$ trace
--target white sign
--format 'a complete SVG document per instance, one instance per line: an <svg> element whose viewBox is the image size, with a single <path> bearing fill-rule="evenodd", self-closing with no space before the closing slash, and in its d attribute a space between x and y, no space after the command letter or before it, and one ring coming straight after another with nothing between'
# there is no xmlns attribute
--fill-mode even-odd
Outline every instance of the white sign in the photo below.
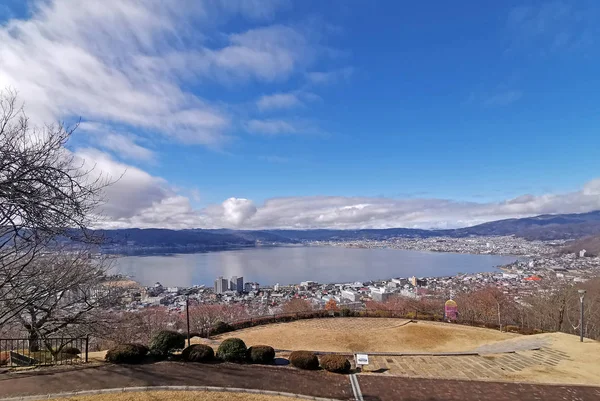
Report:
<svg viewBox="0 0 600 401"><path fill-rule="evenodd" d="M369 359L367 354L355 354L355 357L356 365L368 365L369 363Z"/></svg>

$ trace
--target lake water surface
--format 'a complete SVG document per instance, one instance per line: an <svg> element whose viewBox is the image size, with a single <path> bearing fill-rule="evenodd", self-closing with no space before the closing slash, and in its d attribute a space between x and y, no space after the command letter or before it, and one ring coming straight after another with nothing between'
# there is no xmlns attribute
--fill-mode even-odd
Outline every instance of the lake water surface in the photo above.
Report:
<svg viewBox="0 0 600 401"><path fill-rule="evenodd" d="M142 256L126 256L115 259L114 268L116 272L132 276L137 281L143 285L151 285L158 282L166 286L182 286L203 285L212 286L217 276L243 276L245 282L251 281L265 285L297 283L310 280L322 283L364 281L394 277L425 276L447 276L459 273L487 272L495 270L496 266L513 262L518 258L509 256L459 254L386 249L362 249L335 247L288 246L282 247L254 248L201 253Z"/></svg>

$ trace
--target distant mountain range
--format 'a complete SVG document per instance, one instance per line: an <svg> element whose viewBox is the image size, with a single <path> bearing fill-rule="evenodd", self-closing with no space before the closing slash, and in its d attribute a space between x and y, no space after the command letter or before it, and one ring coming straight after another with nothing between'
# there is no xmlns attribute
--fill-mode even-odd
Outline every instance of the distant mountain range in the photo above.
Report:
<svg viewBox="0 0 600 401"><path fill-rule="evenodd" d="M470 227L447 230L430 230L401 228L383 229L337 230L324 229L304 230L252 230L206 229L171 230L167 229L137 229L97 230L106 240L106 247L121 248L125 247L146 248L175 248L204 249L255 246L257 242L268 244L294 244L312 241L332 241L368 239L379 240L397 237L418 238L437 236L463 237L480 236L514 235L530 240L576 239L600 234L600 211L578 214L542 215L534 217L494 221Z"/></svg>

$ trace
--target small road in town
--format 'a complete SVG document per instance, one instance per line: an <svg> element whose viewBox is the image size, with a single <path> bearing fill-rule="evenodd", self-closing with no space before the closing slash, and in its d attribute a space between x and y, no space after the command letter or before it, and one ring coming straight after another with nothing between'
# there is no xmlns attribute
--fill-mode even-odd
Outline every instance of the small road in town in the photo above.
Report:
<svg viewBox="0 0 600 401"><path fill-rule="evenodd" d="M355 389L348 375L339 375L321 371L303 371L290 367L239 365L226 363L202 364L171 362L161 362L153 364L133 365L102 365L70 368L42 369L19 373L0 374L0 398L50 394L77 391L146 386L208 386L256 389L292 393L343 400L355 400ZM477 381L408 378L370 374L357 374L356 378L364 401L387 401L408 400L412 401L483 400L505 401L524 400L566 401L571 400L600 400L600 387L572 386L561 386Z"/></svg>

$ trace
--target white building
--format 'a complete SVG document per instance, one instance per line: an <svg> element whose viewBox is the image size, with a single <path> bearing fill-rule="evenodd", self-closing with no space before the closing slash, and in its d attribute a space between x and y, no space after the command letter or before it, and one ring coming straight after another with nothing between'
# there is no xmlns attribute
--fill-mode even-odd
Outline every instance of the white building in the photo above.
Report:
<svg viewBox="0 0 600 401"><path fill-rule="evenodd" d="M359 300L360 296L357 292L350 290L342 290L341 293L342 298L347 299L352 302L357 302L355 301Z"/></svg>
<svg viewBox="0 0 600 401"><path fill-rule="evenodd" d="M215 280L214 289L214 290L216 294L222 294L229 290L228 284L229 284L228 280L223 278L224 277L220 276Z"/></svg>
<svg viewBox="0 0 600 401"><path fill-rule="evenodd" d="M384 302L388 300L390 296L390 293L386 292L384 288L371 288L371 296L374 301L380 302Z"/></svg>

